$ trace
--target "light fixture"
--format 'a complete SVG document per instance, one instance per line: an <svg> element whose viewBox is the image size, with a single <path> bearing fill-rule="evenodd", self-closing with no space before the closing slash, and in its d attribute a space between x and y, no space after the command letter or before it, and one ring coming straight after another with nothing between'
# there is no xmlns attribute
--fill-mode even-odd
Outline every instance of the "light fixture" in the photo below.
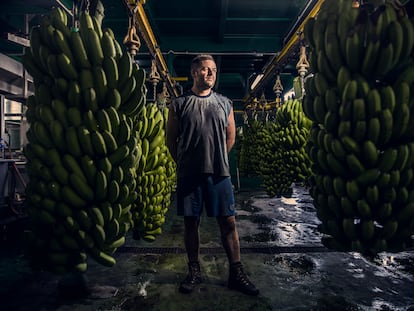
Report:
<svg viewBox="0 0 414 311"><path fill-rule="evenodd" d="M257 75L255 79L251 85L250 88L252 91L260 81L263 78L264 74L261 74Z"/></svg>
<svg viewBox="0 0 414 311"><path fill-rule="evenodd" d="M360 6L360 1L358 0L352 0L352 8L359 8Z"/></svg>
<svg viewBox="0 0 414 311"><path fill-rule="evenodd" d="M12 33L7 33L7 40L23 46L26 47L30 47L30 43L29 39L26 38Z"/></svg>

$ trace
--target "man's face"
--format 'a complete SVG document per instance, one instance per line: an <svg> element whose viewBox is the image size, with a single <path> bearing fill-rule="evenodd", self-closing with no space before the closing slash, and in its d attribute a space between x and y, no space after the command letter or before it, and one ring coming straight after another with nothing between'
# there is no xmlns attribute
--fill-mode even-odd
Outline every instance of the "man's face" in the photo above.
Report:
<svg viewBox="0 0 414 311"><path fill-rule="evenodd" d="M203 62L202 60L200 67L193 71L193 78L196 86L201 89L208 89L213 87L215 83L216 79L217 70L215 62L211 60L204 60Z"/></svg>

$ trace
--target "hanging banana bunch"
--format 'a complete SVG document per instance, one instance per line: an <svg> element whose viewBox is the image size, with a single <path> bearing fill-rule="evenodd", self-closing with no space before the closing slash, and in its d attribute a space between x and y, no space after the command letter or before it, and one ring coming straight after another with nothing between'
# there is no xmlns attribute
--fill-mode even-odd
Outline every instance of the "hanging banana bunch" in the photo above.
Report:
<svg viewBox="0 0 414 311"><path fill-rule="evenodd" d="M74 271L86 272L88 255L104 266L113 266L115 262L114 253L125 241L125 235L133 225L131 206L137 197L136 186L136 167L143 152L138 144L140 137L134 129L134 118L145 108L145 71L139 68L117 42L111 29L102 29L99 20L85 11L80 13L78 27L70 27L65 11L55 7L49 14L42 17L39 26L32 28L30 36L30 48L26 49L22 59L24 66L34 79L35 93L27 99L27 117L30 127L27 133L28 143L25 149L29 182L27 189L27 210L31 226L28 232L28 254L34 266L58 273Z"/></svg>
<svg viewBox="0 0 414 311"><path fill-rule="evenodd" d="M275 121L266 123L265 130L261 133L264 137L261 141L260 148L258 153L262 155L260 172L263 179L264 186L269 196L291 195L293 183L306 183L311 173L310 168L311 162L305 148L309 133L311 122L304 114L302 110L302 105L300 101L296 99L288 99L276 112L276 116Z"/></svg>
<svg viewBox="0 0 414 311"><path fill-rule="evenodd" d="M170 206L171 200L171 195L175 188L176 182L175 163L166 145L166 126L169 108L165 107L161 110L156 103L151 103L144 107L143 112L137 118L137 125L136 129L140 137L140 141L139 145L142 146L142 153L136 169L137 198L132 206L132 212L134 224L134 237L149 242L155 241L156 237L162 233L162 226L165 221L165 216Z"/></svg>
<svg viewBox="0 0 414 311"><path fill-rule="evenodd" d="M141 45L141 43L138 35L136 29L136 23L135 14L131 13L128 18L129 24L127 33L123 40L123 44L127 47L127 52L133 56L135 56L137 52L138 52Z"/></svg>
<svg viewBox="0 0 414 311"><path fill-rule="evenodd" d="M316 18L309 19L304 29L304 36L310 47L310 66L314 76L305 83L306 94L303 104L304 112L313 122L307 149L313 162L313 171L311 192L319 218L322 222L320 229L325 235L321 241L329 248L344 251L356 251L368 255L374 255L382 251L402 251L412 244L412 235L414 231L414 181L413 176L414 154L414 98L413 94L414 72L413 48L414 44L414 27L403 6L396 0L365 1L363 5L353 7L350 1L325 0Z"/></svg>
<svg viewBox="0 0 414 311"><path fill-rule="evenodd" d="M240 169L242 173L258 174L263 180L263 187L269 196L273 196L290 195L292 191L292 184L296 182L306 183L310 175L310 159L305 149L310 127L312 123L305 115L302 110L302 106L300 101L296 99L289 99L277 109L274 118L263 121L256 120L254 117L247 118L244 126L239 158Z"/></svg>
<svg viewBox="0 0 414 311"><path fill-rule="evenodd" d="M257 120L254 117L244 124L243 131L243 140L240 149L239 168L242 174L246 176L251 175L255 175L259 174L260 168L260 156L256 149L260 147L260 139L257 138L258 134L262 130L263 126L262 122Z"/></svg>

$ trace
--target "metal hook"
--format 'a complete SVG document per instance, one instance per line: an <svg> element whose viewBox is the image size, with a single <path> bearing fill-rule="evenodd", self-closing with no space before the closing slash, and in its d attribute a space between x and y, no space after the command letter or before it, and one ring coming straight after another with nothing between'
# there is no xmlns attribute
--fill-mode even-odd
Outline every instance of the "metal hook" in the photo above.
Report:
<svg viewBox="0 0 414 311"><path fill-rule="evenodd" d="M139 1L133 3L129 2L128 1L129 13L128 19L129 25L128 30L126 36L124 37L123 44L127 46L127 50L132 56L136 55L141 45L141 43L138 35L136 29L136 13L138 9L138 5Z"/></svg>

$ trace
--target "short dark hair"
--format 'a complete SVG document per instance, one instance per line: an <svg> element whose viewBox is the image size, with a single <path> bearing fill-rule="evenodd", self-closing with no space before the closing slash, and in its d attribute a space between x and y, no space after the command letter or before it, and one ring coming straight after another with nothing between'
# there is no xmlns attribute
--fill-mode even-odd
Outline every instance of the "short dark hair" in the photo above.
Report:
<svg viewBox="0 0 414 311"><path fill-rule="evenodd" d="M198 68L202 61L206 60L210 60L215 61L212 55L208 54L200 54L198 55L192 59L191 66L191 71L192 71Z"/></svg>

